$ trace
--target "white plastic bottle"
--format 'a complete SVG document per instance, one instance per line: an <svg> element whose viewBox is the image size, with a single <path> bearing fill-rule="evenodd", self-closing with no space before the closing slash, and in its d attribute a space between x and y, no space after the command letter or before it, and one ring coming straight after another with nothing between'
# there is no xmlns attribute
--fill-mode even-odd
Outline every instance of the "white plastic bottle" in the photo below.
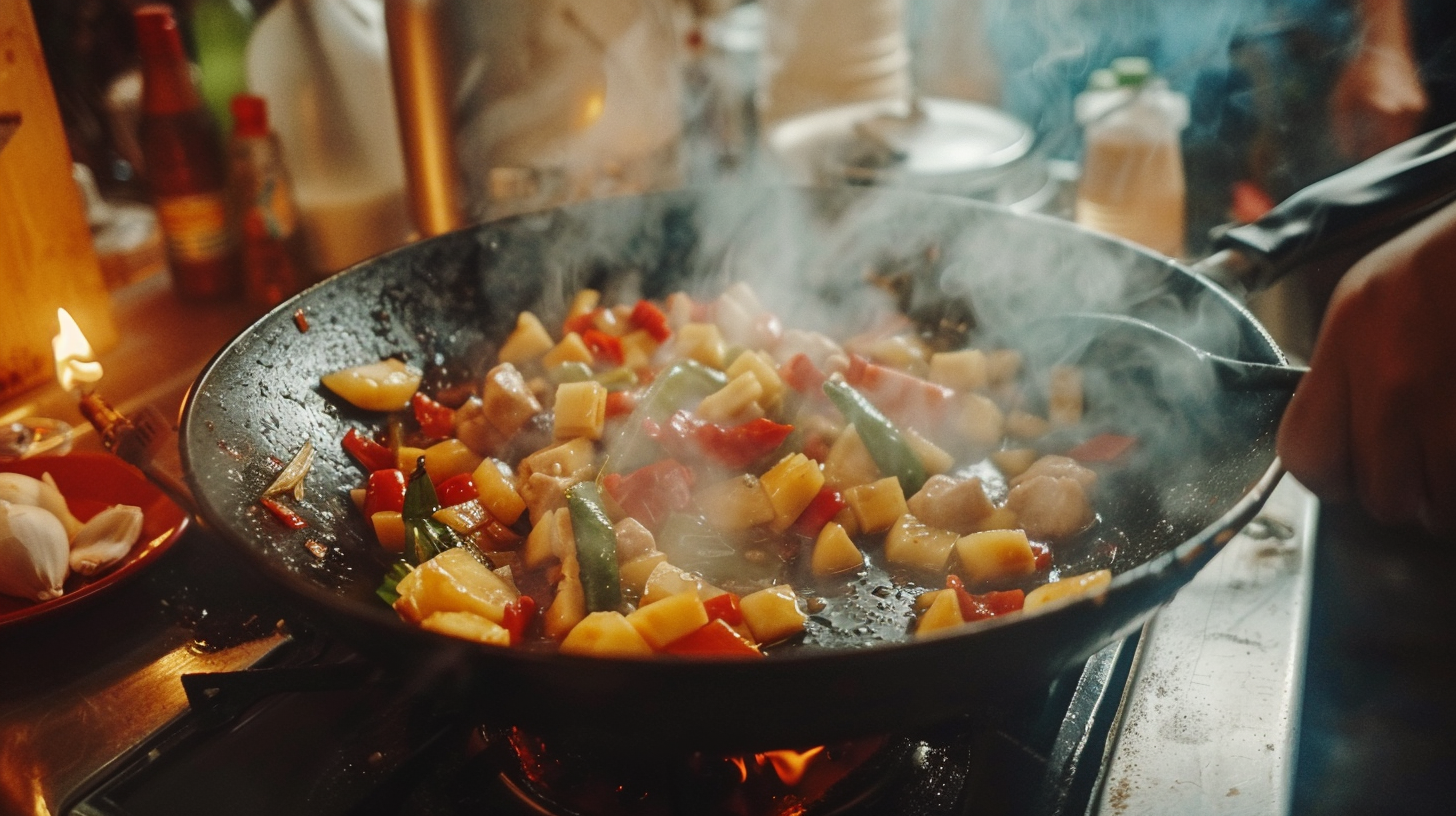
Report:
<svg viewBox="0 0 1456 816"><path fill-rule="evenodd" d="M1075 210L1076 223L1137 242L1167 256L1178 257L1185 251L1186 185L1179 136L1190 115L1186 98L1168 89L1165 82L1153 75L1148 60L1133 57L1114 60L1111 69L1094 72L1089 88L1076 99L1076 115L1085 132L1085 151Z"/></svg>
<svg viewBox="0 0 1456 816"><path fill-rule="evenodd" d="M388 59L382 0L281 0L258 22L247 48L247 77L252 92L264 97L291 177L312 267L328 273L407 242L412 230Z"/></svg>

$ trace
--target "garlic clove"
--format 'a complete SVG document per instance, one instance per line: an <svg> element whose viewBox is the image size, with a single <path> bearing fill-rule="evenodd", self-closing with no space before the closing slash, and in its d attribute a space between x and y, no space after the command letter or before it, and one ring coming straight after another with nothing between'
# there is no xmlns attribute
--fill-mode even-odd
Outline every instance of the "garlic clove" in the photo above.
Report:
<svg viewBox="0 0 1456 816"><path fill-rule="evenodd" d="M100 512L82 527L71 542L69 556L70 569L82 575L88 576L108 567L125 557L140 536L144 515L139 507L124 505L116 505Z"/></svg>
<svg viewBox="0 0 1456 816"><path fill-rule="evenodd" d="M55 516L40 507L0 500L0 593L40 601L47 601L61 596L68 569L69 543L64 526Z"/></svg>
<svg viewBox="0 0 1456 816"><path fill-rule="evenodd" d="M83 525L70 513L66 501L48 472L43 475L42 480L21 474L5 472L0 474L0 500L20 505L26 505L39 507L49 512L61 522L69 539L77 533Z"/></svg>

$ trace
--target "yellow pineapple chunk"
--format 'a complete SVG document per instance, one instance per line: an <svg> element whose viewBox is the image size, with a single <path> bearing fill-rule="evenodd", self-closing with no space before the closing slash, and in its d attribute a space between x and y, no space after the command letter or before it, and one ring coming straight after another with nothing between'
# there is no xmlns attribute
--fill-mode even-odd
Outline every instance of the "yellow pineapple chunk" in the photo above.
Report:
<svg viewBox="0 0 1456 816"><path fill-rule="evenodd" d="M351 489L349 493L351 501L357 509L362 511L364 507L367 494L367 489L362 487Z"/></svg>
<svg viewBox="0 0 1456 816"><path fill-rule="evenodd" d="M1019 527L1016 513L1008 507L1002 506L993 508L991 512L974 524L974 528L971 532L980 532L985 531L1015 529Z"/></svg>
<svg viewBox="0 0 1456 816"><path fill-rule="evenodd" d="M916 629L916 635L924 635L935 631L949 629L964 623L956 593L947 591L933 592L934 598L918 622Z"/></svg>
<svg viewBox="0 0 1456 816"><path fill-rule="evenodd" d="M1013 479L1027 470L1041 455L1033 448L1011 448L992 452L990 458L992 462L1008 480Z"/></svg>
<svg viewBox="0 0 1456 816"><path fill-rule="evenodd" d="M1075 576L1067 576L1055 582L1043 585L1026 594L1023 609L1028 612L1041 607L1068 602L1072 599L1098 595L1105 592L1110 583L1112 576L1109 570L1104 569Z"/></svg>
<svg viewBox="0 0 1456 816"><path fill-rule="evenodd" d="M1009 349L992 350L986 354L986 367L988 384L995 385L1008 383L1013 380L1019 375L1022 364L1022 356L1019 352Z"/></svg>
<svg viewBox="0 0 1456 816"><path fill-rule="evenodd" d="M707 624L709 619L705 607L693 588L643 606L627 616L627 620L654 649L660 649L675 640Z"/></svg>
<svg viewBox="0 0 1456 816"><path fill-rule="evenodd" d="M601 294L597 289L585 288L578 291L573 297L566 314L566 319L575 318L593 311L600 303Z"/></svg>
<svg viewBox="0 0 1456 816"><path fill-rule="evenodd" d="M814 575L823 576L862 569L864 565L864 555L854 544L844 528L830 521L820 532L815 542L811 557L811 568Z"/></svg>
<svg viewBox="0 0 1456 816"><path fill-rule="evenodd" d="M955 463L954 457L924 437L913 429L905 428L901 432L911 450L929 475L943 474L951 469Z"/></svg>
<svg viewBox="0 0 1456 816"><path fill-rule="evenodd" d="M955 547L965 579L970 584L1000 583L1033 574L1036 570L1036 558L1024 530L991 530L967 535L956 541Z"/></svg>
<svg viewBox="0 0 1456 816"><path fill-rule="evenodd" d="M593 362L593 355L579 335L575 332L570 332L564 338L542 357L542 365L548 370L563 363L572 362L577 362L589 365Z"/></svg>
<svg viewBox="0 0 1456 816"><path fill-rule="evenodd" d="M1074 426L1081 421L1084 405L1082 372L1077 367L1062 365L1052 366L1049 373L1048 394L1048 417L1052 425L1063 427Z"/></svg>
<svg viewBox="0 0 1456 816"><path fill-rule="evenodd" d="M800 609L792 587L785 585L776 585L744 596L739 602L744 620L757 642L767 644L782 640L803 630L807 617Z"/></svg>
<svg viewBox="0 0 1456 816"><path fill-rule="evenodd" d="M750 418L754 408L759 407L759 400L764 394L763 387L751 371L745 371L731 379L723 388L703 399L695 411L696 415L704 421L721 424L735 423L746 417Z"/></svg>
<svg viewBox="0 0 1456 816"><path fill-rule="evenodd" d="M521 461L520 472L523 478L527 475L537 473L553 477L574 476L589 472L595 461L595 448L591 440L583 438L577 438L557 443L534 453Z"/></svg>
<svg viewBox="0 0 1456 816"><path fill-rule="evenodd" d="M955 427L961 436L977 447L990 448L1000 442L1004 433L1004 420L1003 411L989 398L973 392L962 396L961 408L954 421Z"/></svg>
<svg viewBox="0 0 1456 816"><path fill-rule="evenodd" d="M420 628L462 639L498 646L510 646L510 632L499 624L485 617L467 612L435 612L420 622Z"/></svg>
<svg viewBox="0 0 1456 816"><path fill-rule="evenodd" d="M942 594L955 594L953 590L945 589L926 591L915 597L914 608L917 612L922 612L929 608L936 599Z"/></svg>
<svg viewBox="0 0 1456 816"><path fill-rule="evenodd" d="M397 466L408 476L412 475L416 467L419 457L425 455L425 449L408 446L400 446L396 452Z"/></svg>
<svg viewBox="0 0 1456 816"><path fill-rule="evenodd" d="M824 476L817 463L801 453L794 453L784 458L759 479L774 509L774 517L769 527L776 532L782 532L788 529L818 494L824 483Z"/></svg>
<svg viewBox="0 0 1456 816"><path fill-rule="evenodd" d="M675 352L679 358L691 359L710 367L719 369L723 367L726 351L725 345L720 331L717 325L708 323L688 323L677 329L675 341Z"/></svg>
<svg viewBox="0 0 1456 816"><path fill-rule="evenodd" d="M562 653L605 657L639 657L652 655L652 648L620 612L612 611L598 611L585 616L566 636L559 647Z"/></svg>
<svg viewBox="0 0 1456 816"><path fill-rule="evenodd" d="M487 458L473 472L472 479L478 490L480 503L486 508L495 519L506 525L514 524L527 507L512 482L502 470L502 464L498 460Z"/></svg>
<svg viewBox="0 0 1456 816"><path fill-rule="evenodd" d="M540 320L532 312L524 311L518 315L516 326L503 344L497 356L501 362L519 365L538 359L553 347L554 342Z"/></svg>
<svg viewBox="0 0 1456 816"><path fill-rule="evenodd" d="M1045 435L1051 429L1051 423L1046 419L1024 411L1017 410L1009 413L1006 417L1004 427L1006 435L1014 439L1031 441Z"/></svg>
<svg viewBox="0 0 1456 816"><path fill-rule="evenodd" d="M543 618L544 629L547 635L558 640L565 638L587 615L584 592L578 575L573 573L562 578L556 585L556 593Z"/></svg>
<svg viewBox="0 0 1456 816"><path fill-rule="evenodd" d="M431 480L437 484L450 477L464 473L472 473L484 459L458 439L446 439L422 451L425 458L425 468ZM412 472L413 466L406 473Z"/></svg>
<svg viewBox="0 0 1456 816"><path fill-rule="evenodd" d="M407 620L418 622L437 612L468 612L480 615L498 623L503 621L505 606L517 600L519 594L513 586L477 560L464 548L453 548L432 558L413 570L395 588L400 595L393 607Z"/></svg>
<svg viewBox="0 0 1456 816"><path fill-rule="evenodd" d="M590 380L581 382L563 383L558 386L554 406L554 437L559 440L578 438L594 440L601 438L605 420L607 390L600 383Z"/></svg>
<svg viewBox="0 0 1456 816"><path fill-rule="evenodd" d="M645 582L641 603L648 605L690 589L696 591L699 597L704 600L724 594L724 591L709 584L698 575L681 569L663 560L649 574Z"/></svg>
<svg viewBox="0 0 1456 816"><path fill-rule="evenodd" d="M824 469L825 481L828 486L837 490L843 490L858 485L874 481L880 477L880 471L855 428L852 424L845 427L836 439L825 458Z"/></svg>
<svg viewBox="0 0 1456 816"><path fill-rule="evenodd" d="M380 511L373 514L370 519L372 525L379 543L383 548L392 552L403 552L405 541L405 528L401 512L395 511Z"/></svg>
<svg viewBox="0 0 1456 816"><path fill-rule="evenodd" d="M886 558L890 563L930 571L943 571L958 537L952 532L928 526L907 512L898 518L886 537L884 548Z"/></svg>
<svg viewBox="0 0 1456 816"><path fill-rule="evenodd" d="M871 360L882 365L905 371L917 376L925 376L928 372L926 357L926 347L918 338L904 334L896 334L875 340L866 350L867 355Z"/></svg>
<svg viewBox="0 0 1456 816"><path fill-rule="evenodd" d="M322 384L331 391L359 408L378 411L397 411L406 407L417 390L422 377L421 372L396 359L391 358L377 362L344 369L324 375L321 379Z"/></svg>
<svg viewBox="0 0 1456 816"><path fill-rule="evenodd" d="M529 570L543 566L556 558L552 540L556 526L556 514L566 512L565 507L547 511L538 524L532 527L527 537L522 556L525 565Z"/></svg>
<svg viewBox="0 0 1456 816"><path fill-rule="evenodd" d="M648 332L640 329L629 333L622 337L621 342L623 357L623 367L634 370L650 366L659 344Z"/></svg>
<svg viewBox="0 0 1456 816"><path fill-rule="evenodd" d="M967 349L958 351L932 354L929 361L929 378L932 382L950 387L958 391L966 392L982 388L988 383L987 361L986 356L980 349Z"/></svg>
<svg viewBox="0 0 1456 816"><path fill-rule="evenodd" d="M739 354L727 368L726 373L731 378L735 378L744 373L751 373L758 381L762 389L761 405L766 409L771 409L780 402L787 388L779 376L771 356L765 352L749 350Z"/></svg>
<svg viewBox="0 0 1456 816"><path fill-rule="evenodd" d="M906 501L897 477L890 476L868 484L857 485L844 492L844 500L853 512L860 530L866 534L878 533L888 529L902 516L908 513Z"/></svg>
<svg viewBox="0 0 1456 816"><path fill-rule="evenodd" d="M639 597L643 596L648 578L659 565L665 563L667 555L658 551L641 555L620 565L619 570L620 580L623 591L633 596Z"/></svg>
<svg viewBox="0 0 1456 816"><path fill-rule="evenodd" d="M741 530L772 521L775 517L775 510L769 496L760 480L751 474L745 474L711 485L698 491L697 504L710 524L720 530L729 531Z"/></svg>

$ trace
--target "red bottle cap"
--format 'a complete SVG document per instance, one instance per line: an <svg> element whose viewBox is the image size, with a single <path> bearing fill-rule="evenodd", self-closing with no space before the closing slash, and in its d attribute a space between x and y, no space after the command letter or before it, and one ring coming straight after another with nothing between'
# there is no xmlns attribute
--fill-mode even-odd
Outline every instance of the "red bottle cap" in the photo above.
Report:
<svg viewBox="0 0 1456 816"><path fill-rule="evenodd" d="M238 94L232 98L230 107L234 123L234 134L243 137L266 137L269 131L266 103L263 97L250 94Z"/></svg>
<svg viewBox="0 0 1456 816"><path fill-rule="evenodd" d="M170 55L183 53L179 30L171 7L163 4L148 4L138 7L133 14L139 49L143 55Z"/></svg>

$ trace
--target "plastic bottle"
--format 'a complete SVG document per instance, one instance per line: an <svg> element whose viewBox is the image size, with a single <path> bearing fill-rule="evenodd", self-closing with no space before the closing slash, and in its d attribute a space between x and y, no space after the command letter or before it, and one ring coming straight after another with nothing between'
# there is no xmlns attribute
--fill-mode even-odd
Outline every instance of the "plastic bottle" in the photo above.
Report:
<svg viewBox="0 0 1456 816"><path fill-rule="evenodd" d="M241 94L232 98L231 109L234 125L229 147L232 185L241 222L244 293L249 302L259 306L272 307L303 288L313 279L306 264L292 190L277 138L269 129L265 101L260 96Z"/></svg>
<svg viewBox="0 0 1456 816"><path fill-rule="evenodd" d="M192 34L197 47L197 56L200 73L200 90L214 118L226 133L232 130L230 102L234 95L247 91L244 55L254 19L253 6L246 0L197 0L192 9Z"/></svg>
<svg viewBox="0 0 1456 816"><path fill-rule="evenodd" d="M1111 69L1094 72L1088 91L1079 95L1075 103L1078 122L1084 127L1086 147L1075 209L1077 223L1139 243L1165 255L1176 257L1184 252L1186 187L1179 135L1188 122L1187 98L1168 89L1166 83L1152 74L1150 62L1140 57L1114 59Z"/></svg>
<svg viewBox="0 0 1456 816"><path fill-rule="evenodd" d="M177 293L186 298L220 298L235 292L240 282L239 254L227 194L227 166L216 126L204 105L182 47L177 25L170 7L156 4L139 7L134 15L142 61L143 93L139 138L145 165L145 174L155 202L166 241L169 266Z"/></svg>
<svg viewBox="0 0 1456 816"><path fill-rule="evenodd" d="M408 241L412 230L392 85L387 56L382 0L281 0L260 18L246 52L249 89L267 100L272 125L287 156L311 265L320 271L334 271Z"/></svg>

